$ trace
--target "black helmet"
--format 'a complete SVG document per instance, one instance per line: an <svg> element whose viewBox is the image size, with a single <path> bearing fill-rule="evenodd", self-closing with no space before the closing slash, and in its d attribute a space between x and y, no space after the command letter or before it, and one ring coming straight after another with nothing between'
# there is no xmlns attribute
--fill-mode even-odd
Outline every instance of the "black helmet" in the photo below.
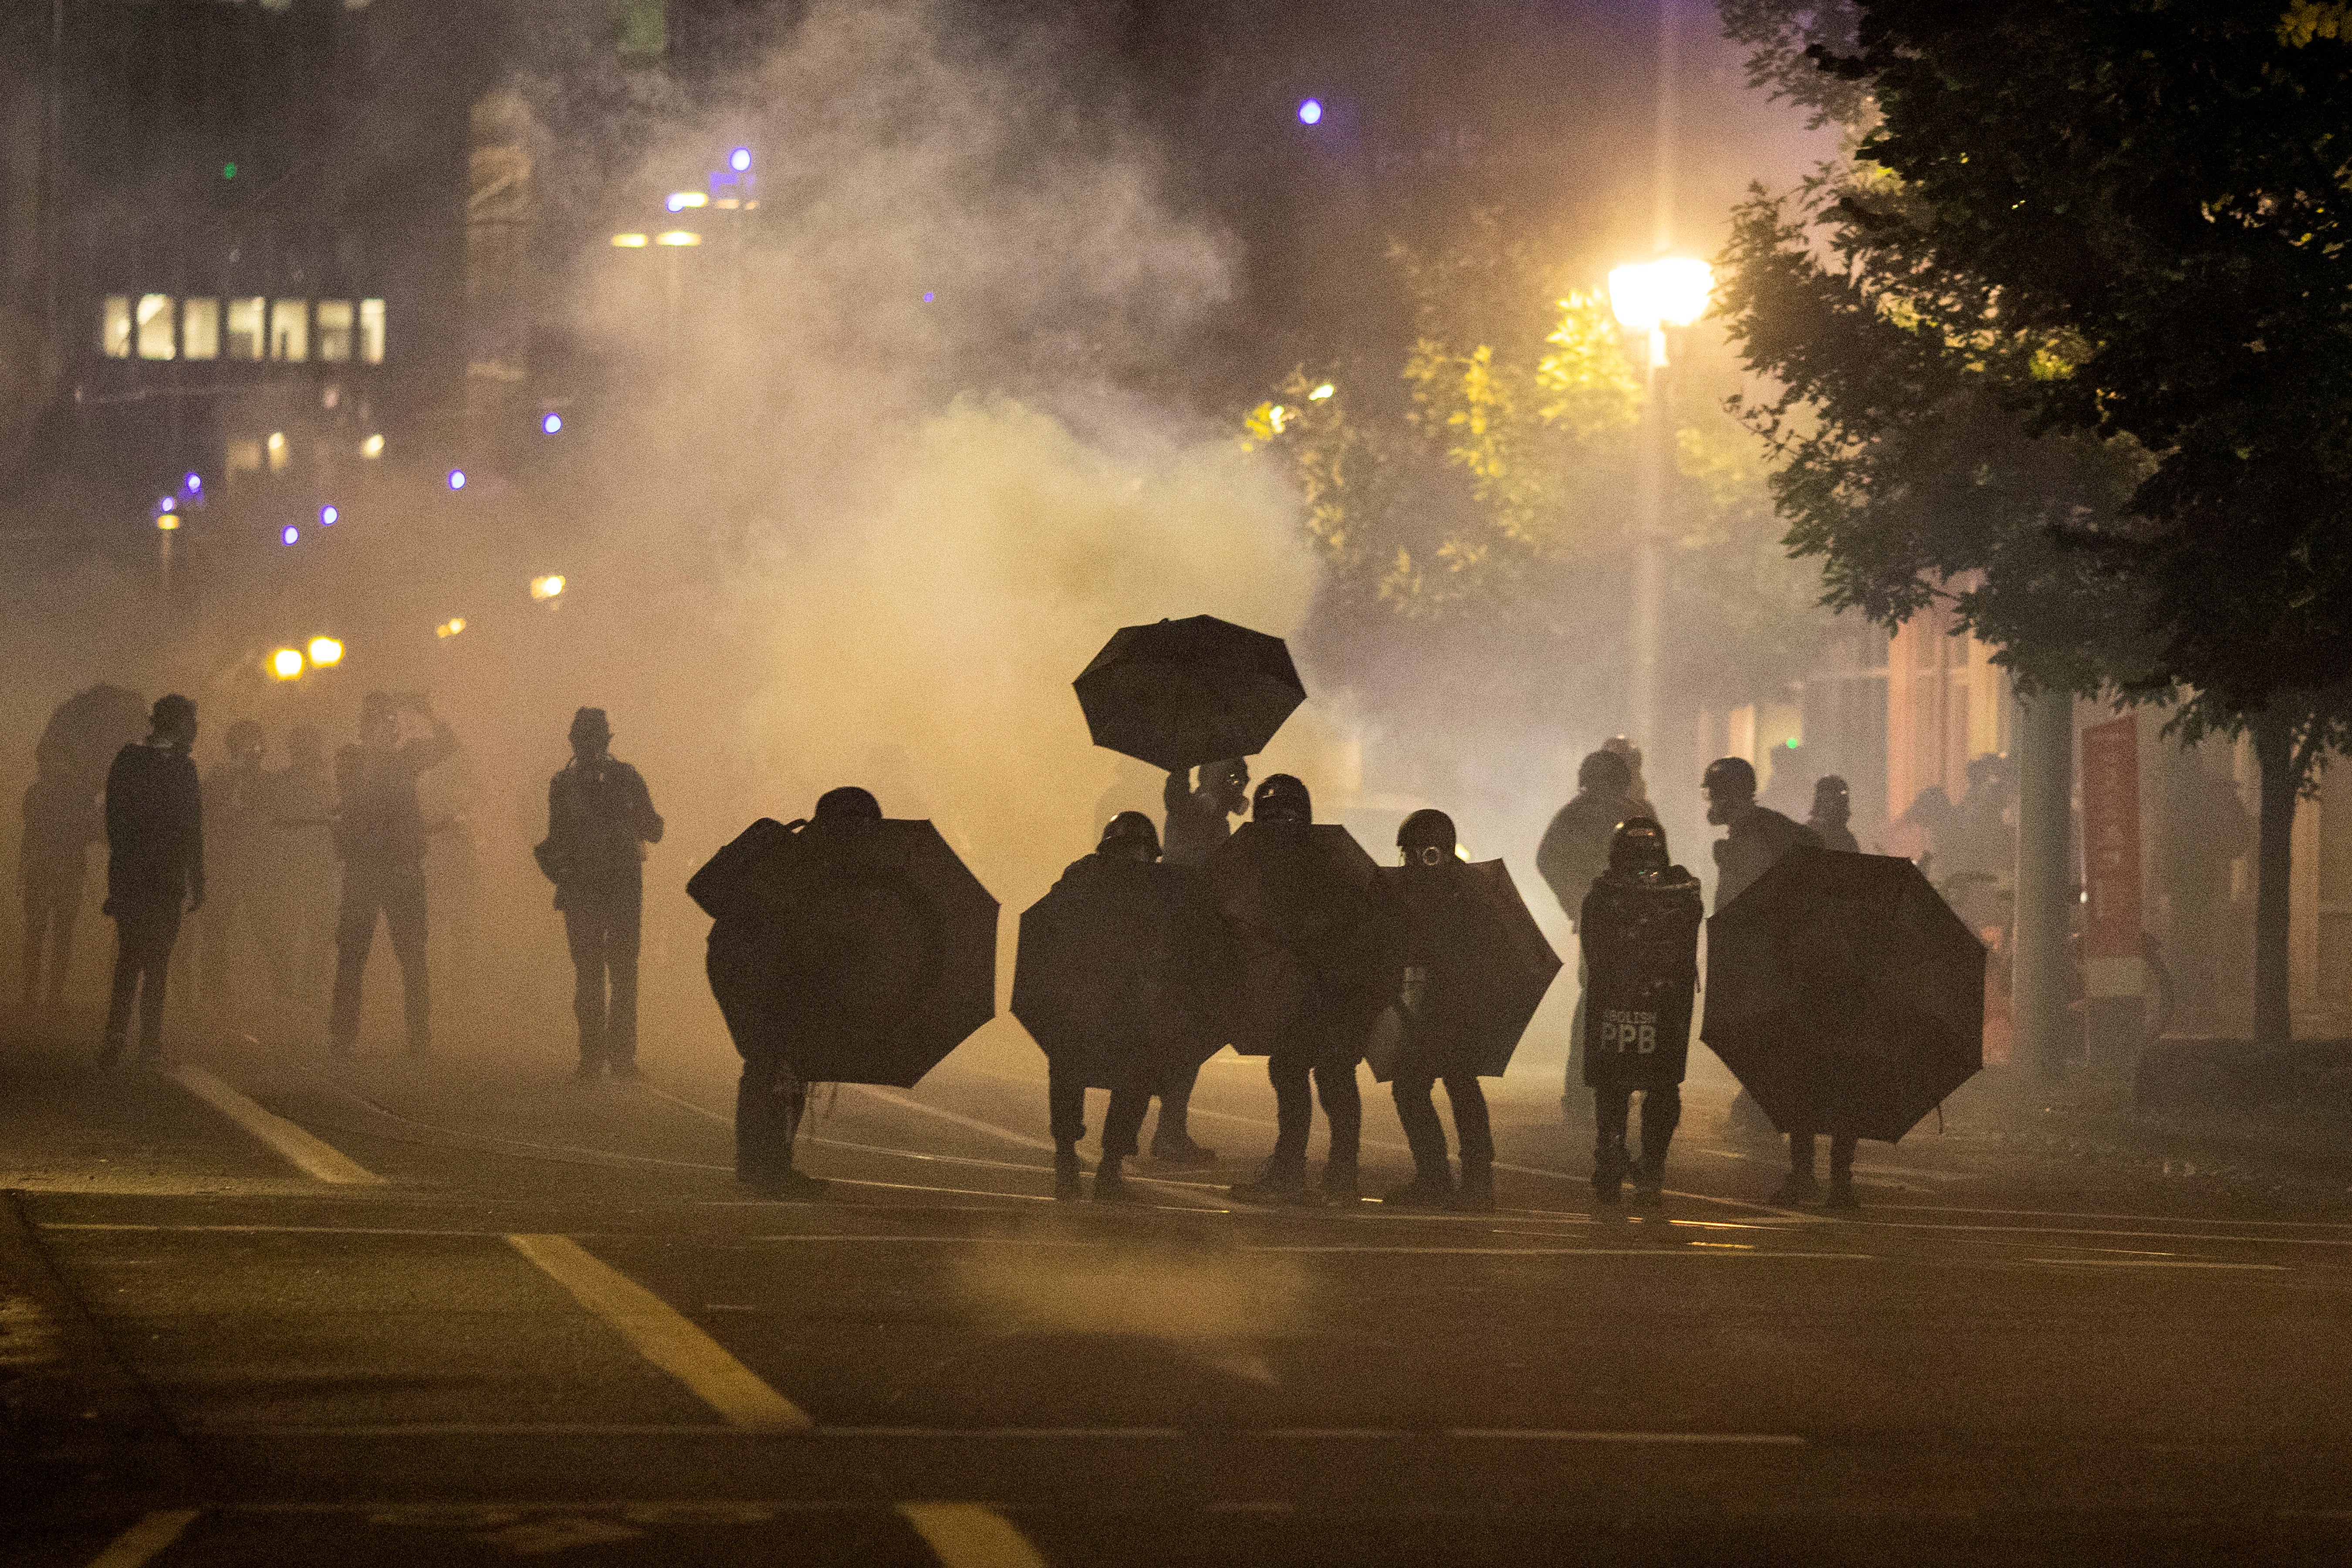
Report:
<svg viewBox="0 0 2352 1568"><path fill-rule="evenodd" d="M1311 796L1304 783L1291 774L1278 773L1268 777L1258 785L1254 796L1253 816L1258 821L1291 821L1309 824L1312 820Z"/></svg>
<svg viewBox="0 0 2352 1568"><path fill-rule="evenodd" d="M1397 843L1404 865L1438 866L1454 858L1457 840L1454 825L1447 813L1426 807L1409 815L1399 829Z"/></svg>
<svg viewBox="0 0 2352 1568"><path fill-rule="evenodd" d="M1132 853L1139 849L1147 851L1139 858L1154 861L1161 856L1158 833L1150 816L1132 810L1119 812L1106 825L1097 847L1097 854L1107 854L1118 850Z"/></svg>
<svg viewBox="0 0 2352 1568"><path fill-rule="evenodd" d="M824 793L817 801L813 816L813 822L831 825L856 822L880 822L883 818L878 803L871 793L858 786L841 786Z"/></svg>
<svg viewBox="0 0 2352 1568"><path fill-rule="evenodd" d="M1671 864L1664 830L1655 819L1637 816L1621 822L1616 827L1610 848L1609 861L1611 871L1621 874L1635 874L1664 871Z"/></svg>
<svg viewBox="0 0 2352 1568"><path fill-rule="evenodd" d="M1580 788L1601 790L1622 795L1630 788L1633 775L1630 763L1621 752L1604 748L1588 754L1580 765L1578 779Z"/></svg>
<svg viewBox="0 0 2352 1568"><path fill-rule="evenodd" d="M1842 808L1850 807L1850 793L1847 781L1840 775L1829 774L1822 777L1817 781L1814 791L1814 803L1817 809L1825 805L1832 805Z"/></svg>
<svg viewBox="0 0 2352 1568"><path fill-rule="evenodd" d="M1753 767L1747 760L1738 757L1722 757L1709 763L1703 773L1702 789L1711 795L1737 795L1752 800L1757 791L1757 777Z"/></svg>

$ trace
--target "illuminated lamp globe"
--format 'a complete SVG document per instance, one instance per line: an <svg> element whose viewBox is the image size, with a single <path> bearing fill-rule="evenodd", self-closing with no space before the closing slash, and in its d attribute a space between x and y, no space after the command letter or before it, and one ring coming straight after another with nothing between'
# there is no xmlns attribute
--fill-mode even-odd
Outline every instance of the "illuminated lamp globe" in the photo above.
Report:
<svg viewBox="0 0 2352 1568"><path fill-rule="evenodd" d="M1685 327L1698 320L1706 310L1712 291L1712 270L1705 261L1685 258L1664 258L1651 262L1629 265L1612 269L1608 280L1612 310L1621 324L1636 331L1654 331L1664 326Z"/></svg>
<svg viewBox="0 0 2352 1568"><path fill-rule="evenodd" d="M739 174L748 172L751 165L752 158L751 150L747 147L737 147L730 152L729 162L730 167Z"/></svg>
<svg viewBox="0 0 2352 1568"><path fill-rule="evenodd" d="M1300 122L1310 127L1318 124L1324 113L1324 108L1318 99L1308 98L1299 103L1297 112Z"/></svg>
<svg viewBox="0 0 2352 1568"><path fill-rule="evenodd" d="M300 651L290 647L276 650L269 658L268 668L279 680L290 680L297 679L304 672L304 658Z"/></svg>
<svg viewBox="0 0 2352 1568"><path fill-rule="evenodd" d="M330 637L320 636L310 640L307 649L309 661L313 667L331 668L340 663L345 649L341 642Z"/></svg>

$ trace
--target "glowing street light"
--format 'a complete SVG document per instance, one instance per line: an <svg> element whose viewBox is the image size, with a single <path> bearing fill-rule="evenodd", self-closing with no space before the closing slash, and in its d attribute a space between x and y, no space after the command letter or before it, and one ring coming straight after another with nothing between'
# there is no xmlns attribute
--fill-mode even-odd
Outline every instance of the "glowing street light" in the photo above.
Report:
<svg viewBox="0 0 2352 1568"><path fill-rule="evenodd" d="M300 651L292 647L281 647L271 654L267 665L269 673L281 681L299 679L305 668L304 657Z"/></svg>
<svg viewBox="0 0 2352 1568"><path fill-rule="evenodd" d="M560 433L563 427L563 422L559 413L550 412L543 416L541 426L544 434L552 435Z"/></svg>
<svg viewBox="0 0 2352 1568"><path fill-rule="evenodd" d="M625 232L614 234L610 242L614 247L632 248L643 248L649 243L649 237L645 232Z"/></svg>
<svg viewBox="0 0 2352 1568"><path fill-rule="evenodd" d="M199 496L203 487L201 474L192 471L184 476L184 488L190 496Z"/></svg>
<svg viewBox="0 0 2352 1568"><path fill-rule="evenodd" d="M362 458L371 459L379 458L384 450L385 438L380 432L367 437L361 445L360 450Z"/></svg>
<svg viewBox="0 0 2352 1568"><path fill-rule="evenodd" d="M666 199L667 210L674 213L689 208L699 208L708 205L709 199L706 193L692 191L673 192Z"/></svg>
<svg viewBox="0 0 2352 1568"><path fill-rule="evenodd" d="M447 473L446 481L449 489L453 491L462 490L467 482L465 471L461 468L453 468Z"/></svg>
<svg viewBox="0 0 2352 1568"><path fill-rule="evenodd" d="M178 530L181 525L181 520L178 514L167 510L158 514L155 520L155 527L160 531L167 532Z"/></svg>
<svg viewBox="0 0 2352 1568"><path fill-rule="evenodd" d="M1695 258L1672 257L1616 268L1609 273L1608 283L1612 311L1622 325L1637 331L1654 331L1664 326L1687 327L1706 313L1712 291L1712 271L1707 263Z"/></svg>
<svg viewBox="0 0 2352 1568"><path fill-rule="evenodd" d="M339 509L331 503L320 506L319 513L319 521L322 527L331 527L338 521L340 517Z"/></svg>
<svg viewBox="0 0 2352 1568"><path fill-rule="evenodd" d="M435 631L436 637L446 639L460 634L466 630L467 623L463 616L454 616L436 626Z"/></svg>
<svg viewBox="0 0 2352 1568"><path fill-rule="evenodd" d="M282 529L280 536L282 545L292 546L298 542L300 537L299 526L289 524Z"/></svg>
<svg viewBox="0 0 2352 1568"><path fill-rule="evenodd" d="M533 599L542 601L554 601L563 593L566 584L565 578L560 574L549 574L532 578L529 589Z"/></svg>
<svg viewBox="0 0 2352 1568"><path fill-rule="evenodd" d="M656 244L670 247L694 247L702 243L702 237L698 233L684 230L672 230L664 232L656 237Z"/></svg>
<svg viewBox="0 0 2352 1568"><path fill-rule="evenodd" d="M323 635L310 639L307 647L309 662L316 668L331 668L340 663L344 652L344 645L339 640Z"/></svg>
<svg viewBox="0 0 2352 1568"><path fill-rule="evenodd" d="M1297 109L1297 115L1301 123L1311 127L1318 124L1323 117L1324 107L1318 99L1310 97L1301 101Z"/></svg>
<svg viewBox="0 0 2352 1568"><path fill-rule="evenodd" d="M729 166L738 174L749 172L753 158L751 150L747 147L737 147L731 151L729 160Z"/></svg>

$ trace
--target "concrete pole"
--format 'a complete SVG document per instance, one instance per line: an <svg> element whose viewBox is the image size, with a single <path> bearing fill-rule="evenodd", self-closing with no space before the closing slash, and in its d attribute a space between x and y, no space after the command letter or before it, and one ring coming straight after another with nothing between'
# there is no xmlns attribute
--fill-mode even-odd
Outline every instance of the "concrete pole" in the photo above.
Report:
<svg viewBox="0 0 2352 1568"><path fill-rule="evenodd" d="M2056 1082L2063 1078L2068 1031L2068 977L2074 879L2071 853L2071 803L2073 767L2073 700L2068 693L2041 693L2019 699L2020 786L2012 991L2015 1047L2018 1058L2042 1082Z"/></svg>
<svg viewBox="0 0 2352 1568"><path fill-rule="evenodd" d="M1631 634L1633 664L1627 733L1649 758L1663 756L1658 726L1662 607L1661 536L1664 531L1671 418L1665 397L1666 374L1658 348L1663 335L1654 331L1648 348L1644 399L1636 477L1636 529Z"/></svg>

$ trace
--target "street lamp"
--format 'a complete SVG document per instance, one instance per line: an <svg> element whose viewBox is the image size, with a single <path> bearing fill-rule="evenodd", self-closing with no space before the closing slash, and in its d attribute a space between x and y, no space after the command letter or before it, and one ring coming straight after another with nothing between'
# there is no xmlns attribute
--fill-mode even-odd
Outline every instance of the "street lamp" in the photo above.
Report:
<svg viewBox="0 0 2352 1568"><path fill-rule="evenodd" d="M292 647L281 647L272 654L268 661L268 671L281 681L298 679L305 668L304 658L300 651Z"/></svg>
<svg viewBox="0 0 2352 1568"><path fill-rule="evenodd" d="M331 668L340 663L344 652L343 644L339 640L324 635L313 638L309 642L307 649L310 663L316 668Z"/></svg>
<svg viewBox="0 0 2352 1568"><path fill-rule="evenodd" d="M1669 366L1666 329L1688 327L1706 313L1712 289L1711 268L1696 258L1667 257L1613 268L1608 279L1612 310L1624 327L1645 334L1643 423L1637 475L1637 529L1632 631L1633 661L1629 731L1644 746L1657 746L1662 607L1660 539L1664 524L1665 498L1673 437L1670 383L1662 374Z"/></svg>

